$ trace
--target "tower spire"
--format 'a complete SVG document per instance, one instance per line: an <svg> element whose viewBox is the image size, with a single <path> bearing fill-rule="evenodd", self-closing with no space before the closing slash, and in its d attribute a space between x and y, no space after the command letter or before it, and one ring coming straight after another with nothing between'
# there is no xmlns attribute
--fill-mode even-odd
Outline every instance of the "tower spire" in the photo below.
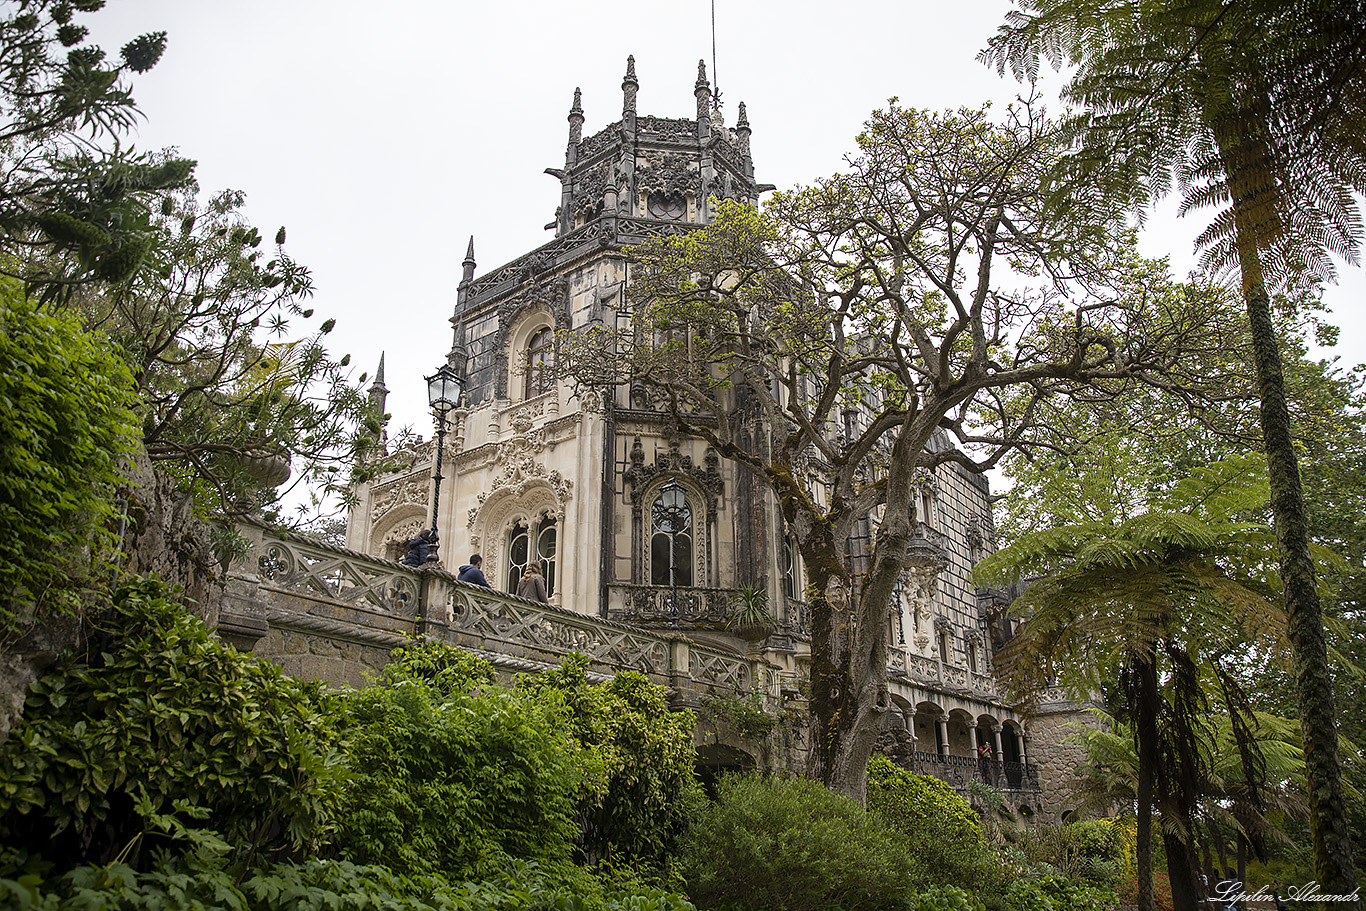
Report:
<svg viewBox="0 0 1366 911"><path fill-rule="evenodd" d="M633 121L637 111L636 98L639 86L635 69L635 61L633 55L628 55L626 72L622 82L623 98L623 118L630 117ZM634 122L629 127L634 130Z"/></svg>
<svg viewBox="0 0 1366 911"><path fill-rule="evenodd" d="M471 234L465 258L462 264L463 268L462 283L471 281L473 277L476 264L474 253L474 239Z"/></svg>
<svg viewBox="0 0 1366 911"><path fill-rule="evenodd" d="M710 136L710 123L711 89L706 73L705 60L699 58L697 79L694 90L696 100L697 130L698 139L705 144Z"/></svg>
<svg viewBox="0 0 1366 911"><path fill-rule="evenodd" d="M382 351L374 379L368 390L368 398L375 413L381 422L380 441L384 442L387 438L387 422L385 418L388 389L384 382L385 372L385 355Z"/></svg>
<svg viewBox="0 0 1366 911"><path fill-rule="evenodd" d="M575 87L572 106L568 118L570 129L569 141L571 145L577 145L581 140L584 115L581 103L581 88Z"/></svg>

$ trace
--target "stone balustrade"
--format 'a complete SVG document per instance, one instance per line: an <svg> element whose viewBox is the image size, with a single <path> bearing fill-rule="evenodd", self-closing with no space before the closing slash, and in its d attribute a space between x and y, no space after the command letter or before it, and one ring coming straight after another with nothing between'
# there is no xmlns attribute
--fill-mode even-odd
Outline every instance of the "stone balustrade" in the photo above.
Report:
<svg viewBox="0 0 1366 911"><path fill-rule="evenodd" d="M778 670L766 662L694 643L682 631L653 629L578 613L461 582L442 568L425 567L420 570L318 542L303 536L251 524L238 526L248 545L245 554L234 563L220 606L220 632L233 643L279 662L290 674L338 682L363 683L367 672L382 666L389 651L416 635L426 635L481 653L507 671L527 671L557 665L576 652L588 656L597 675L634 668L668 689L680 705L696 706L704 696L759 691L773 704L782 704L784 683Z"/></svg>

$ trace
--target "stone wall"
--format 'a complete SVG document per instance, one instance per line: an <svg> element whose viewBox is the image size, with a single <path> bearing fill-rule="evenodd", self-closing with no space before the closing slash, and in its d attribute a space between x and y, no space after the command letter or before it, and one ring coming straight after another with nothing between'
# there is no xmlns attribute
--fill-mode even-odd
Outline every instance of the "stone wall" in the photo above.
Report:
<svg viewBox="0 0 1366 911"><path fill-rule="evenodd" d="M1064 813L1076 807L1071 795L1075 786L1076 770L1086 762L1086 751L1080 743L1070 740L1079 733L1072 725L1078 722L1094 728L1096 722L1090 706L1064 701L1044 702L1029 719L1028 762L1037 767L1041 786L1040 803L1040 817L1058 823Z"/></svg>

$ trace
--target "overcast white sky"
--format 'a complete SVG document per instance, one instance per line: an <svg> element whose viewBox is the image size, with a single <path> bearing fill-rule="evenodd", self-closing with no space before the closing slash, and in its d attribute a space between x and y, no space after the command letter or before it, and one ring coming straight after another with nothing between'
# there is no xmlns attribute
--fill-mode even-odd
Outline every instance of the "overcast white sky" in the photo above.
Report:
<svg viewBox="0 0 1366 911"><path fill-rule="evenodd" d="M384 350L394 424L431 434L422 378L445 360L461 259L472 234L481 274L548 240L560 187L543 169L563 165L572 90L582 87L586 136L619 118L626 54L636 55L641 114L691 117L697 61L704 56L731 125L738 101L747 102L757 179L785 187L836 172L868 113L894 95L910 106L936 108L1008 103L1020 89L974 60L1010 5L1006 0L789 2L716 1L717 73L713 73L709 0L560 3L507 0L489 3L325 0L113 0L106 10L83 19L111 56L130 37L164 29L170 40L162 62L133 85L144 119L135 139L142 150L174 146L200 163L196 173L205 192L229 187L247 191L247 213L268 239L281 224L288 228L287 250L314 271L317 318L336 317L333 348L370 373ZM1339 354L1348 362L1366 361L1366 320L1356 315L1366 294L1362 270L1349 266L1327 298L1344 330ZM1181 223L1159 218L1143 241L1146 255L1169 255L1179 276L1191 267L1190 240L1204 224L1199 213Z"/></svg>

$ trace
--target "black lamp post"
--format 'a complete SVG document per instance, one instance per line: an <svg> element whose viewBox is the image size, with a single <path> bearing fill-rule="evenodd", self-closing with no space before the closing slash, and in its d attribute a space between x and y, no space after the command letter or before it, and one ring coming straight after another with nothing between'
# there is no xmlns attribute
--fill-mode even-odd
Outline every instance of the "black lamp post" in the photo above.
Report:
<svg viewBox="0 0 1366 911"><path fill-rule="evenodd" d="M437 439L431 524L433 536L437 535L437 524L444 439L446 431L446 422L449 412L458 406L463 384L462 380L457 371L449 364L443 364L434 375L426 377L429 404L437 416Z"/></svg>

